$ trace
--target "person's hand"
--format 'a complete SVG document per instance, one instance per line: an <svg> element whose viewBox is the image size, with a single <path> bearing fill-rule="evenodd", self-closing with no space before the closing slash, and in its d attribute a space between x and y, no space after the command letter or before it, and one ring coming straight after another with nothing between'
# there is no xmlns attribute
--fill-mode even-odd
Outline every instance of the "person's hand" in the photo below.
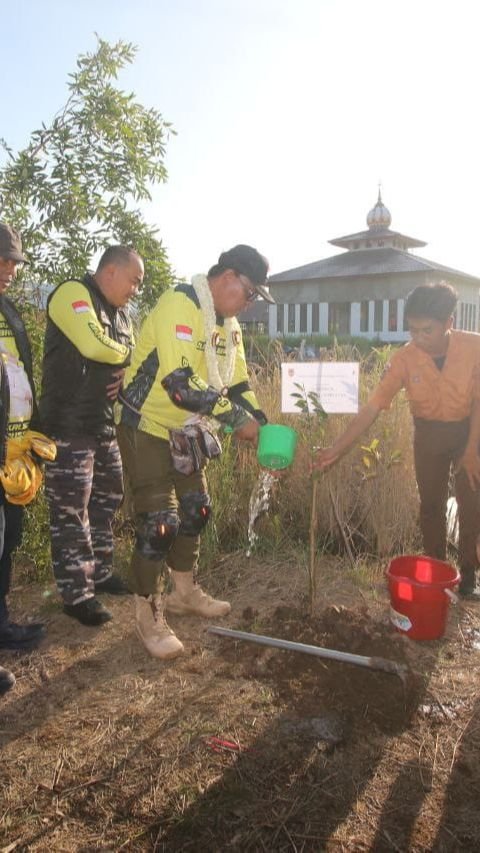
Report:
<svg viewBox="0 0 480 853"><path fill-rule="evenodd" d="M476 491L480 485L480 457L477 451L472 451L467 448L464 453L460 458L456 467L457 472L463 468L467 476L472 491Z"/></svg>
<svg viewBox="0 0 480 853"><path fill-rule="evenodd" d="M114 381L106 386L106 390L108 399L112 400L116 400L119 392L122 386L125 373L125 369L121 369L116 372L112 374Z"/></svg>
<svg viewBox="0 0 480 853"><path fill-rule="evenodd" d="M321 471L327 468L333 464L338 460L340 453L333 447L329 447L325 448L315 448L315 455L312 461L312 470L319 470Z"/></svg>
<svg viewBox="0 0 480 853"><path fill-rule="evenodd" d="M258 422L253 418L248 419L242 426L234 430L234 438L249 442L256 446L258 442L259 426Z"/></svg>
<svg viewBox="0 0 480 853"><path fill-rule="evenodd" d="M273 469L265 467L261 467L261 471L270 474L275 480L279 480L286 476L288 468L278 469Z"/></svg>

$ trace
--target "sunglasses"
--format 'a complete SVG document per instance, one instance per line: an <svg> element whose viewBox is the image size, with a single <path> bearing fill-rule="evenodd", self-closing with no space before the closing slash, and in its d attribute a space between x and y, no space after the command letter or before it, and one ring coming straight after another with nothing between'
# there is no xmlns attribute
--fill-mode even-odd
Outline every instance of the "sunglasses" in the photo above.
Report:
<svg viewBox="0 0 480 853"><path fill-rule="evenodd" d="M247 277L242 274L237 274L238 277L243 287L247 302L252 302L256 300L258 296L257 290L252 286Z"/></svg>

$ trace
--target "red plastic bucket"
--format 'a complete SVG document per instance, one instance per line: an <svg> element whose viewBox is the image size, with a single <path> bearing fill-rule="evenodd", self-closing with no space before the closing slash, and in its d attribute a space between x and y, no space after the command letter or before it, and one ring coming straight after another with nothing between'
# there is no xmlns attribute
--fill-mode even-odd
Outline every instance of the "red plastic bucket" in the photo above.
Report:
<svg viewBox="0 0 480 853"><path fill-rule="evenodd" d="M386 572L391 602L390 617L392 624L401 632L416 640L433 640L442 637L445 630L450 598L447 592L457 585L460 579L459 572L448 563L425 556L401 556L392 560Z"/></svg>

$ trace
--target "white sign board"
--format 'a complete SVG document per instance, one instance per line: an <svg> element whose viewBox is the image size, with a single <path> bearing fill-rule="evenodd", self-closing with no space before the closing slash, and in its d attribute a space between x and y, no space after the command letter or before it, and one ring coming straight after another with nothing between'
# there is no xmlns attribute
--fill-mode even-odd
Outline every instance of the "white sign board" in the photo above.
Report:
<svg viewBox="0 0 480 853"><path fill-rule="evenodd" d="M352 362L289 362L281 364L282 378L282 402L281 411L287 413L300 413L300 408L295 405L299 398L291 395L301 393L307 395L311 392L316 394L321 405L327 413L358 413L359 364ZM309 411L315 410L308 398Z"/></svg>

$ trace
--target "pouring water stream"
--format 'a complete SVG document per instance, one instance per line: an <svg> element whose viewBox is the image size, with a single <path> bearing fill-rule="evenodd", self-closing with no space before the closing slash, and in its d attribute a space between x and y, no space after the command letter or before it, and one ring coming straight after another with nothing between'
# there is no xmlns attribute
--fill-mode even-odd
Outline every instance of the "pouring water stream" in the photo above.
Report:
<svg viewBox="0 0 480 853"><path fill-rule="evenodd" d="M269 470L262 469L251 493L249 505L248 544L246 555L249 558L259 537L254 528L258 518L270 508L272 488L277 478Z"/></svg>

